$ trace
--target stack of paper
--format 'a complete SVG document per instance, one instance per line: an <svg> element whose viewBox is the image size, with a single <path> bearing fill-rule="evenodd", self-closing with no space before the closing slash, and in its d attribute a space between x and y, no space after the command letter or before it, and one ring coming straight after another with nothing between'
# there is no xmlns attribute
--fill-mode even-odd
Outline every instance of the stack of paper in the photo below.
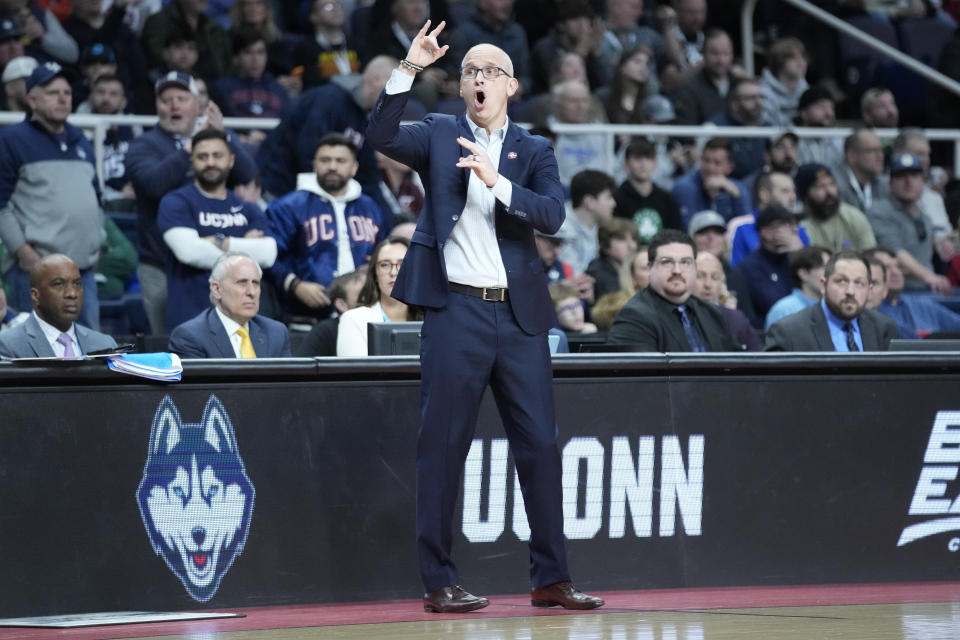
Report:
<svg viewBox="0 0 960 640"><path fill-rule="evenodd" d="M131 354L108 356L108 366L111 370L156 380L171 382L180 381L183 368L179 356L171 353L161 352L157 353Z"/></svg>

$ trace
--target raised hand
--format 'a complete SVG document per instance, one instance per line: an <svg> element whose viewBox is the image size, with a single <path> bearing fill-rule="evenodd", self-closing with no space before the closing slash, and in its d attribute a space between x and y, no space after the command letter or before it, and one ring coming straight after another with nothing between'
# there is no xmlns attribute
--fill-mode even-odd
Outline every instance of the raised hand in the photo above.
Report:
<svg viewBox="0 0 960 640"><path fill-rule="evenodd" d="M427 33L432 21L428 20L427 21L412 41L410 48L407 54L406 59L413 64L425 67L429 66L444 55L450 46L448 44L440 47L436 37L441 33L445 26L445 21L441 21L432 32Z"/></svg>

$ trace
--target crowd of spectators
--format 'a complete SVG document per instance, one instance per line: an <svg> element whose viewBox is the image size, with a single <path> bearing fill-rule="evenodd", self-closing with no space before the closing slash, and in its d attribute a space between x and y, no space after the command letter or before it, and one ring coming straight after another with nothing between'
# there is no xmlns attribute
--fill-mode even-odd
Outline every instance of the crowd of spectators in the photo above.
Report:
<svg viewBox="0 0 960 640"><path fill-rule="evenodd" d="M364 140L368 112L425 20L445 21L449 55L416 77L404 118L419 119L431 112L462 113L458 62L472 45L492 42L509 53L519 85L509 115L552 140L567 198L567 220L556 235L535 234L562 331L570 348L607 342L670 350L754 350L783 347L783 319L820 308L836 345L865 346L860 330L833 324L850 300L829 300L830 276L848 280L857 318L874 309L895 321L901 338L960 329L960 317L950 311L953 288L960 285L960 181L946 168L953 158L928 141L923 127L960 127L960 98L883 67L871 68L868 84L846 72L842 39L819 29L790 7L760 9L755 77L741 58L739 24L704 0L422 0L1 0L0 7L0 97L6 110L26 113L24 122L0 129L0 331L15 327L33 311L31 272L45 255L66 254L79 271L85 292L77 322L107 333L115 327L99 319L99 304L130 296L143 306L142 326L125 319L127 329L164 337L199 316L274 319L292 328L294 355L364 354L367 322L419 318L388 294L421 210L430 205L416 172L371 150ZM909 11L882 11L887 4L863 1L827 4L836 15L899 26L911 20L940 37L939 69L960 81L959 2L912 1ZM92 145L67 119L68 114L157 114L156 127L110 126L104 140L103 175L97 178ZM702 124L701 139L596 134L553 131L557 124ZM238 261L228 261L212 280L214 266L239 252L253 260L242 269L256 283L257 307L231 315L227 288ZM777 127L771 138L712 136L711 127ZM276 128L229 130L223 117L280 118ZM855 127L848 138L796 136L791 127ZM248 353L255 345L233 335L232 353ZM897 137L880 137L876 129L898 129ZM870 296L859 293L863 266Z"/></svg>

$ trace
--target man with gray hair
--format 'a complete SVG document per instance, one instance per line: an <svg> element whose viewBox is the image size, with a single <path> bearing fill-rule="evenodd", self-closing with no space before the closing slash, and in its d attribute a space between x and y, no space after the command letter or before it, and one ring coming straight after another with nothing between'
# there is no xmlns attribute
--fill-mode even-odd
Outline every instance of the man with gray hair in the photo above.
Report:
<svg viewBox="0 0 960 640"><path fill-rule="evenodd" d="M169 339L169 350L185 358L260 358L291 357L291 352L288 330L283 324L258 314L260 302L261 267L251 258L240 252L226 252L214 264L209 278L212 307L174 329Z"/></svg>

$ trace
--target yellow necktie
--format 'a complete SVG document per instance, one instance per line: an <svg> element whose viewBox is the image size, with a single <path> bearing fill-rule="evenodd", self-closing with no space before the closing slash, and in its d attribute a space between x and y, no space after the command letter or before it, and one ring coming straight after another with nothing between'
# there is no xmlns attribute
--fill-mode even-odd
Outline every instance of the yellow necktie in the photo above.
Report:
<svg viewBox="0 0 960 640"><path fill-rule="evenodd" d="M257 356L247 329L243 327L238 328L236 333L241 336L241 346L240 351L242 359L256 358Z"/></svg>

